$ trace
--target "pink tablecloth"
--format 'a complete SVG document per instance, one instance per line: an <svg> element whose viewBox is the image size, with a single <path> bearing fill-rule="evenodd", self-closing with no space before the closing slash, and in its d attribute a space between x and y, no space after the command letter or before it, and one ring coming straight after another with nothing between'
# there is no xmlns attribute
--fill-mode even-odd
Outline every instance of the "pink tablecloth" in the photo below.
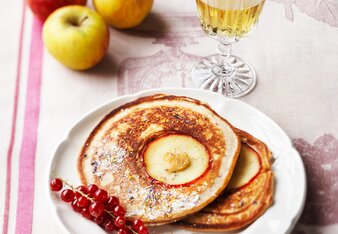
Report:
<svg viewBox="0 0 338 234"><path fill-rule="evenodd" d="M3 234L12 233L60 233L47 201L46 188L47 166L56 147L72 124L83 115L98 105L117 96L149 88L166 87L194 87L190 78L191 68L201 57L215 52L217 43L205 35L199 27L194 1L156 1L151 14L140 28L130 31L118 31L111 29L111 35L109 53L99 65L89 71L79 72L69 70L55 61L44 48L41 38L41 24L33 18L30 10L23 5L23 0L4 1L0 11L1 33L0 69L0 140L0 182L3 186L0 193L0 225ZM338 193L338 20L338 0L274 0L267 2L257 29L249 38L235 45L234 52L251 63L257 72L259 79L256 89L249 95L241 99L263 111L283 127L293 140L305 163L308 179L308 193L304 211L293 233L301 234L306 233L325 234L338 233L338 204L336 200Z"/></svg>

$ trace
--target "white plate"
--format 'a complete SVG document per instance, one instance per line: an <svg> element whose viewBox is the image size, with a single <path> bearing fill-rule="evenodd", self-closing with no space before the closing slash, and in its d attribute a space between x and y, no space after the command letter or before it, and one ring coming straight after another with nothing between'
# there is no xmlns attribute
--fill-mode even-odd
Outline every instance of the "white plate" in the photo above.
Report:
<svg viewBox="0 0 338 234"><path fill-rule="evenodd" d="M238 100L228 99L216 93L194 89L163 89L149 90L138 93L117 98L108 103L101 106L84 117L75 124L66 137L58 146L52 160L49 172L49 179L55 176L55 173L75 185L81 184L76 169L76 161L78 153L90 132L106 114L116 107L140 97L157 93L161 93L188 96L209 103L215 111L228 120L235 126L248 132L266 143L273 153L275 160L273 165L273 169L276 179L275 187L274 204L257 220L251 225L238 233L245 234L267 233L282 234L290 232L297 221L303 208L306 190L306 180L304 167L300 156L297 151L293 148L291 141L284 131L272 120L263 113L249 105ZM86 220L72 210L69 204L65 204L59 199L59 195L49 191L49 195L53 204L55 213L59 222L65 233L105 233L102 229L92 222ZM169 225L154 228L155 233L192 233L189 231L179 230Z"/></svg>

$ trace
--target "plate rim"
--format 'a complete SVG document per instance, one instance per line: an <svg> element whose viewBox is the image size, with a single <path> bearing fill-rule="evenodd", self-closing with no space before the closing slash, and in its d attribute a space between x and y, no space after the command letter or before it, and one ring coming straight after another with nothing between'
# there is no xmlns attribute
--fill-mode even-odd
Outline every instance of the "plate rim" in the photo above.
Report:
<svg viewBox="0 0 338 234"><path fill-rule="evenodd" d="M53 178L53 166L58 152L62 147L71 137L72 133L81 122L89 118L93 114L107 106L114 103L125 100L125 103L144 96L160 93L173 95L174 92L186 91L186 96L194 95L190 93L203 93L207 95L216 96L227 101L238 103L260 114L273 123L288 141L289 147L297 156L297 160L301 170L298 175L301 177L303 188L301 192L302 199L292 217L288 217L289 224L286 229L285 233L290 233L297 223L301 215L305 205L307 191L306 174L305 167L301 156L294 146L290 138L281 126L263 112L251 105L239 99L232 99L215 92L193 88L161 88L147 89L134 93L117 96L92 108L84 114L76 119L72 125L66 130L63 136L52 151L52 155L47 164L47 173L48 185L51 178ZM51 192L48 186L45 190L48 194L48 200L53 211L53 215L56 220L59 227L65 232L70 233L65 224L61 220L57 211L57 207L54 203L52 197L53 192ZM185 96L180 94L175 94L179 96Z"/></svg>

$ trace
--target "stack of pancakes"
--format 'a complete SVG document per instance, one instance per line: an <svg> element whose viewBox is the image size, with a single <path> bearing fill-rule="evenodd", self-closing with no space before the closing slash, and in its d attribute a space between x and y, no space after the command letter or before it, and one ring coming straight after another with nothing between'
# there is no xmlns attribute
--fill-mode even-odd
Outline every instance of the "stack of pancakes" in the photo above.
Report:
<svg viewBox="0 0 338 234"><path fill-rule="evenodd" d="M127 211L126 217L130 219L141 219L148 225L158 225L175 222L178 227L199 231L220 231L241 229L254 221L272 204L273 190L273 176L270 163L271 153L265 144L244 131L235 128L226 120L217 114L209 105L194 99L186 97L159 94L142 98L119 107L110 112L94 129L84 144L78 160L78 169L83 185L94 183L105 189L112 195L118 196Z"/></svg>

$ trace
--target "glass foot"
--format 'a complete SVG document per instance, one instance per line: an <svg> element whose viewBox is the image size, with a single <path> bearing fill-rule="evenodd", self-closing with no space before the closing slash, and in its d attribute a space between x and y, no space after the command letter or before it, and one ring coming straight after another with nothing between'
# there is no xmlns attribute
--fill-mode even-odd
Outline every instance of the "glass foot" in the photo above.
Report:
<svg viewBox="0 0 338 234"><path fill-rule="evenodd" d="M238 98L243 96L249 93L255 86L257 81L256 74L254 70L251 66L241 59L237 57L232 55L228 57L221 56L217 54L203 58L201 62L194 67L192 71L192 81L199 87L206 90L214 91L231 98Z"/></svg>

